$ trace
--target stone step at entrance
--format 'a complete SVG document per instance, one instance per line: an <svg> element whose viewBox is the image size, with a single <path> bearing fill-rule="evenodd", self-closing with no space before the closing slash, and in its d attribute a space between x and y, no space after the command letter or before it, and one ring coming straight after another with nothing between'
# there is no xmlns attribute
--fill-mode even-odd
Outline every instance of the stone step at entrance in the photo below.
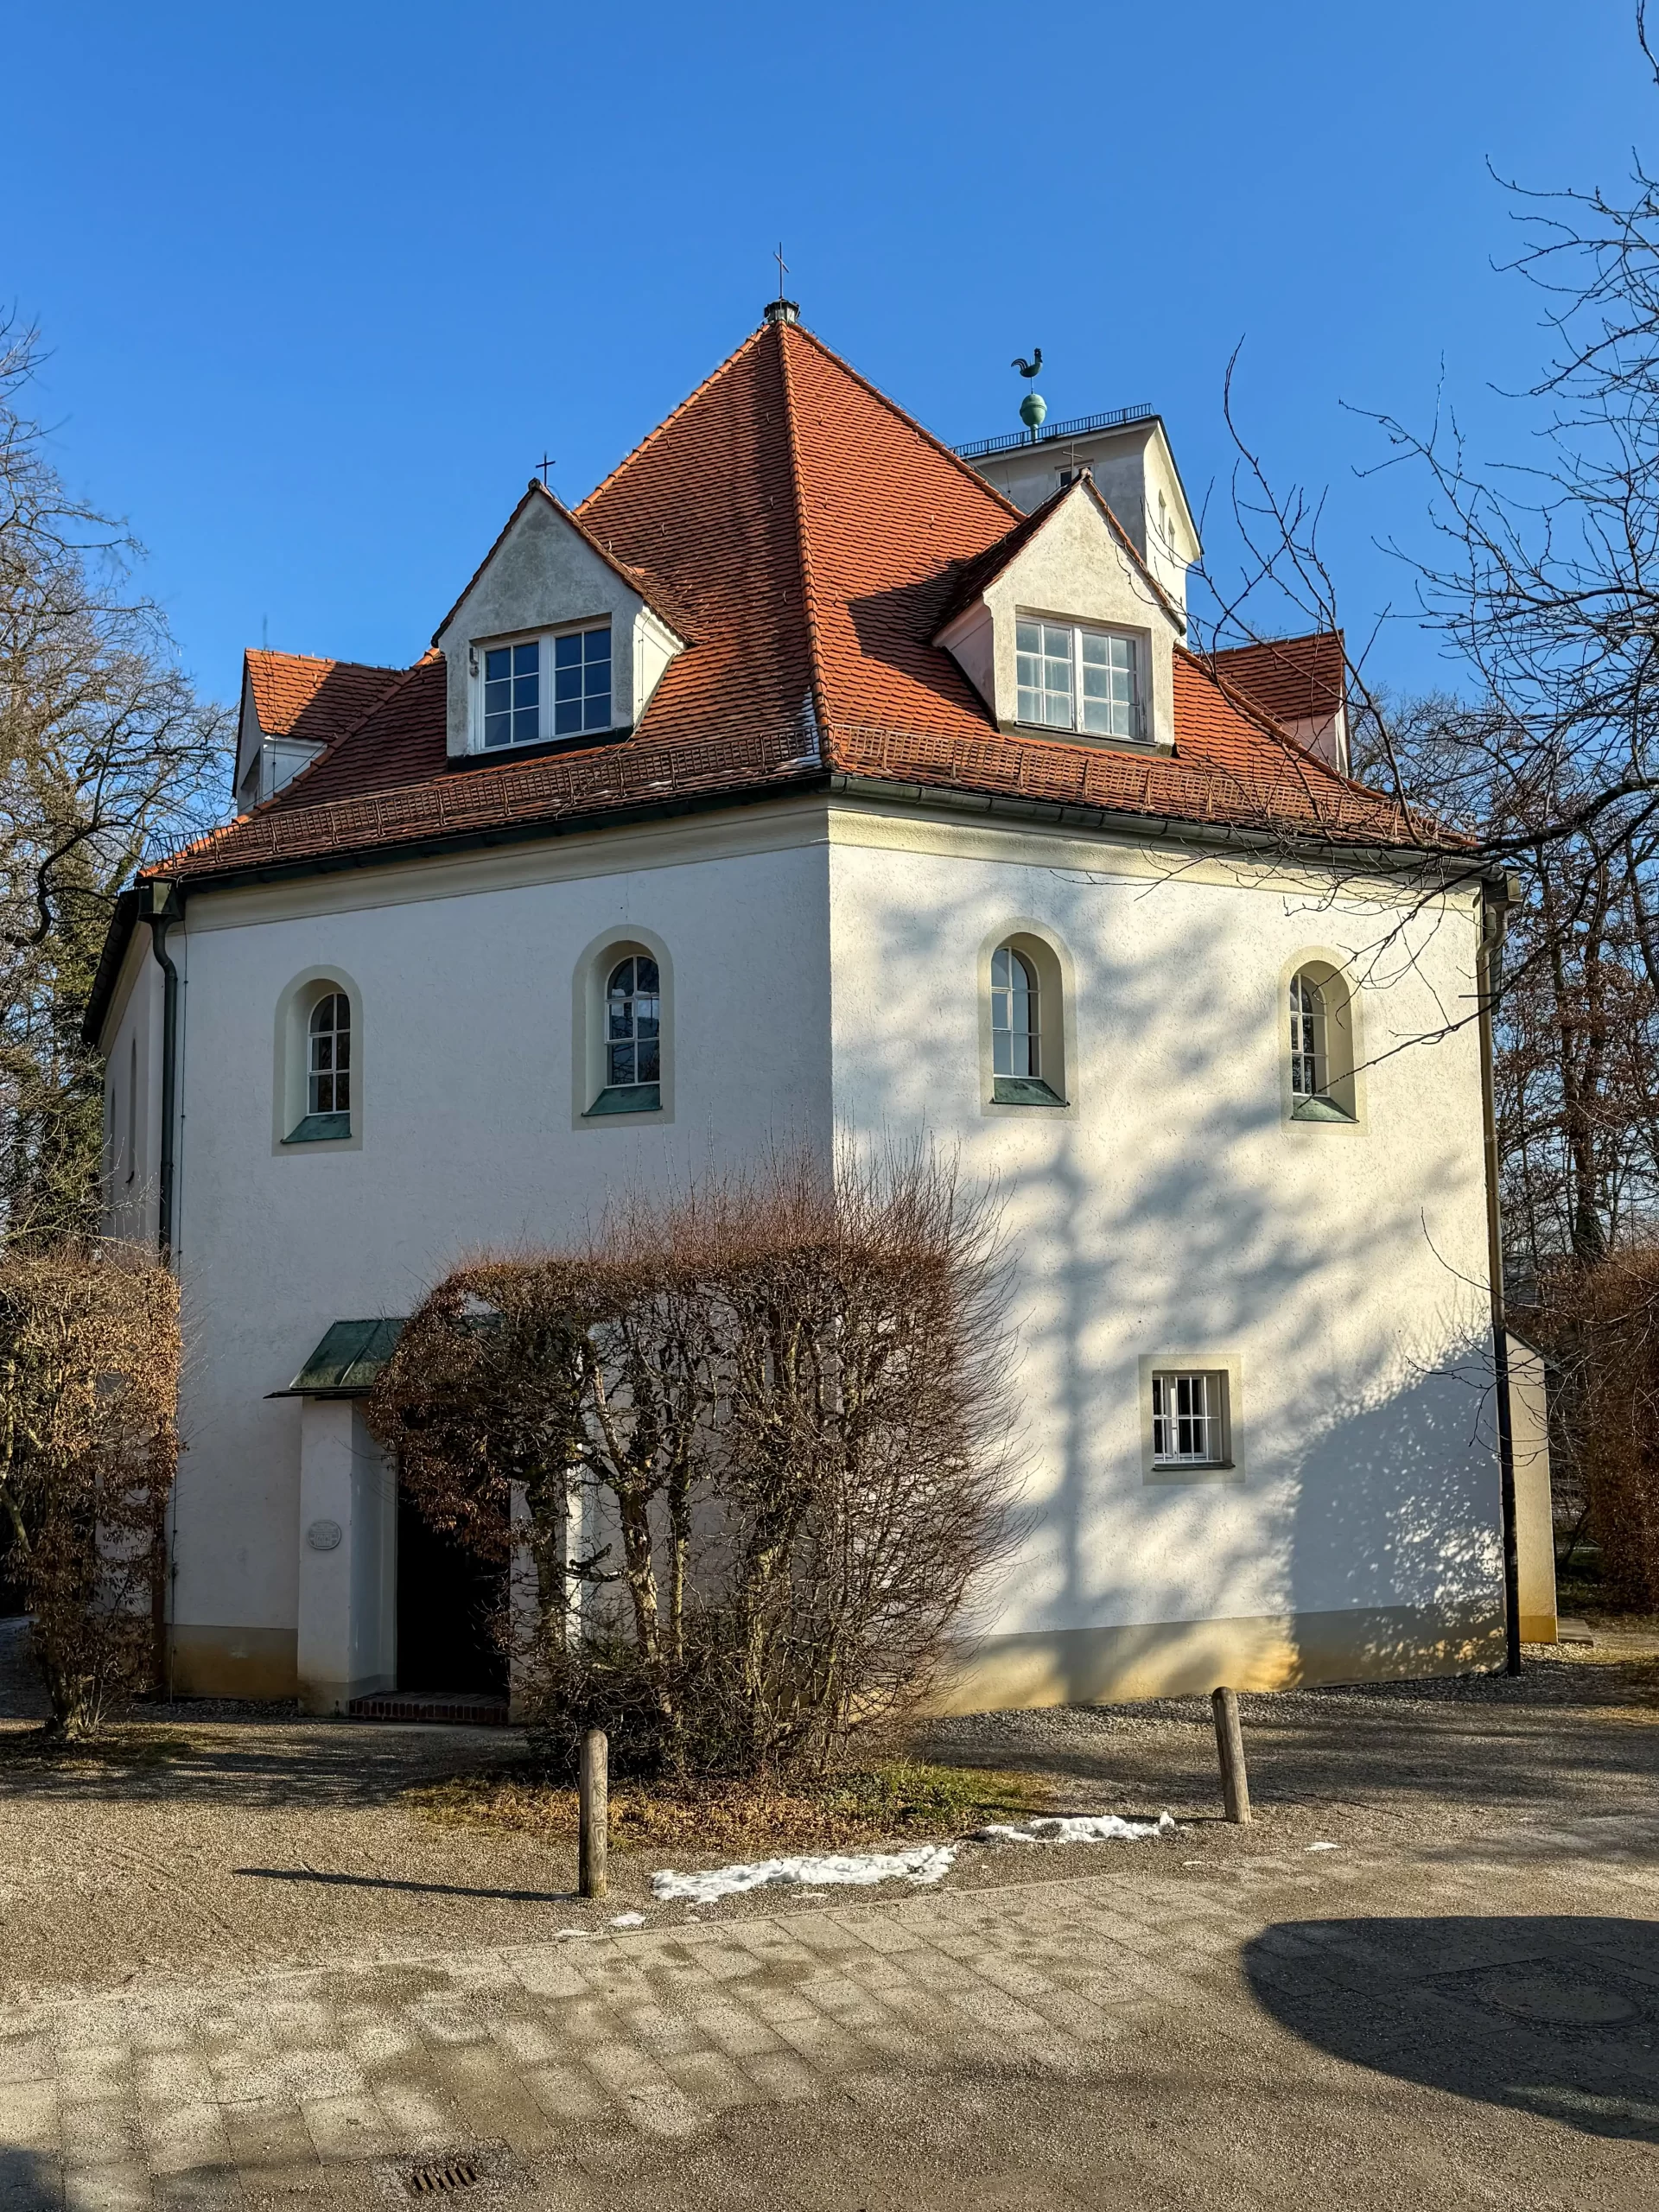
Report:
<svg viewBox="0 0 1659 2212"><path fill-rule="evenodd" d="M349 1717L365 1719L480 1726L506 1726L509 1723L508 1699L477 1693L386 1692L351 1700L347 1709Z"/></svg>

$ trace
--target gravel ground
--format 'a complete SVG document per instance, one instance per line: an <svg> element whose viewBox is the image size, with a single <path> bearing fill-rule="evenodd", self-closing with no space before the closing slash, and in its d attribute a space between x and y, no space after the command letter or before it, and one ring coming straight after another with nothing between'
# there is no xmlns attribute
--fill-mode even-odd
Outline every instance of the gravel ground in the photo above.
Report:
<svg viewBox="0 0 1659 2212"><path fill-rule="evenodd" d="M41 1756L35 1718L41 1708L14 1624L0 1624L0 1996L127 1985L198 1966L338 1961L551 1938L633 1908L657 1923L686 1912L650 1903L651 1859L613 1853L612 1897L601 1906L575 1900L571 1853L503 1829L440 1825L399 1802L408 1787L522 1755L517 1732L302 1720L289 1709L195 1703L148 1709L87 1754ZM915 1746L931 1757L1024 1768L1052 1777L1066 1810L1175 1814L1178 1830L1158 1841L1104 1847L1160 1873L1207 1874L1313 1844L1447 1846L1527 1824L1650 1807L1659 1771L1659 1635L1601 1626L1592 1649L1535 1651L1520 1681L1490 1677L1244 1698L1255 1824L1241 1831L1221 1821L1207 1700L982 1715L935 1723ZM1100 1871L1103 1847L967 1847L950 1878L953 1887ZM775 1891L716 1907L720 1918L774 1910Z"/></svg>

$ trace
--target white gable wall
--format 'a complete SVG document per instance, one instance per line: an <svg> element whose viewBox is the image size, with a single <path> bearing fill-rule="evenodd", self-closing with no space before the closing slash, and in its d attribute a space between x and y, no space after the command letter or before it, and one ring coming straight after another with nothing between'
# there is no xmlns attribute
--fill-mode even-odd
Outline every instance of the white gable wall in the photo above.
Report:
<svg viewBox="0 0 1659 2212"><path fill-rule="evenodd" d="M1035 614L1127 630L1135 634L1149 744L1170 751L1174 744L1173 645L1176 632L1170 614L1109 524L1085 486L1080 484L987 588L982 601L992 618L989 701L1000 727L1012 730L1018 723L1016 627L1020 614ZM980 668L984 665L983 640L965 618L947 634L950 650L976 684L981 680L958 648L957 632L968 634Z"/></svg>
<svg viewBox="0 0 1659 2212"><path fill-rule="evenodd" d="M470 646L563 626L610 620L613 641L613 724L622 728L636 723L678 642L641 598L545 499L529 499L435 640L447 658L448 752L452 757L476 750L482 733L473 726L481 699L477 676L469 668ZM543 701L551 699L551 674L543 671Z"/></svg>

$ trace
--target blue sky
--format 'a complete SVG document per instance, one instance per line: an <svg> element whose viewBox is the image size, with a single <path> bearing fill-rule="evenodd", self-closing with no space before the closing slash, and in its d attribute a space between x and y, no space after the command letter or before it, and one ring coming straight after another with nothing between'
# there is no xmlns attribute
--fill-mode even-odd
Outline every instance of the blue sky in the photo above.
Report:
<svg viewBox="0 0 1659 2212"><path fill-rule="evenodd" d="M1541 353L1535 300L1490 265L1511 248L1509 209L1486 165L1536 184L1618 182L1659 118L1623 0L1391 0L1391 4L913 5L801 9L471 5L111 6L65 3L11 11L0 157L0 296L40 323L52 352L41 397L69 482L129 518L150 550L148 576L203 688L230 696L246 643L399 663L420 652L545 449L558 492L574 503L749 331L775 280L769 253L781 237L808 325L950 442L1011 428L1022 387L1008 360L1039 343L1052 417L1148 399L1163 410L1195 505L1212 484L1211 547L1226 550L1222 375L1241 338L1240 411L1277 474L1329 490L1327 541L1353 629L1409 587L1374 540L1425 545L1423 486L1399 473L1357 479L1380 444L1345 404L1427 419L1442 372L1480 454L1519 450L1523 427L1489 388L1524 383ZM1398 620L1376 649L1376 672L1408 685L1444 680L1432 642Z"/></svg>

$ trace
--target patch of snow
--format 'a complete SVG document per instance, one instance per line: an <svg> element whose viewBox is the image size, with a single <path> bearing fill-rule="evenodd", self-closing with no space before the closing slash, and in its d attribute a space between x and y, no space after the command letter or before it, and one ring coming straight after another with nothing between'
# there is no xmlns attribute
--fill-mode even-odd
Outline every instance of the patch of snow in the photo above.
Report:
<svg viewBox="0 0 1659 2212"><path fill-rule="evenodd" d="M645 1924L645 1915L637 1911L626 1911L611 1918L609 1925L617 1928L632 1928Z"/></svg>
<svg viewBox="0 0 1659 2212"><path fill-rule="evenodd" d="M1332 1851L1341 1847L1334 1841L1318 1840L1305 1847L1309 1852L1319 1852Z"/></svg>
<svg viewBox="0 0 1659 2212"><path fill-rule="evenodd" d="M891 1879L903 1879L921 1886L941 1881L954 1863L957 1847L946 1844L909 1847L889 1852L809 1856L733 1865L699 1872L658 1872L652 1876L652 1895L659 1900L684 1899L703 1904L775 1884L824 1889L833 1885L871 1886Z"/></svg>
<svg viewBox="0 0 1659 2212"><path fill-rule="evenodd" d="M975 1832L973 1841L1032 1843L1043 1842L1077 1843L1095 1841L1141 1840L1173 1832L1177 1824L1166 1810L1157 1821L1135 1821L1110 1814L1080 1816L1042 1816L1029 1821L1022 1827L992 1823Z"/></svg>

